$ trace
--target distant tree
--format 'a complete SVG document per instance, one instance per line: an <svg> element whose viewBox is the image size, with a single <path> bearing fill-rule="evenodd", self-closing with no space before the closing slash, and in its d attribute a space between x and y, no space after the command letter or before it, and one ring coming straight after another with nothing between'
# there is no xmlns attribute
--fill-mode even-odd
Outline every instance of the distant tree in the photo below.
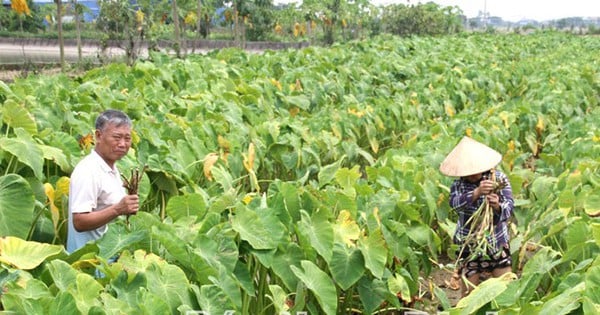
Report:
<svg viewBox="0 0 600 315"><path fill-rule="evenodd" d="M11 0L11 10L0 9L0 29L5 28L9 31L15 31L35 33L42 29L43 29L42 20L39 14L39 9L33 4L32 0Z"/></svg>
<svg viewBox="0 0 600 315"><path fill-rule="evenodd" d="M462 31L462 11L457 7L442 7L432 2L429 2L424 4L410 5L399 4L386 6L383 11L382 18L383 27L384 31L390 33L402 36L417 35L439 35L456 33Z"/></svg>
<svg viewBox="0 0 600 315"><path fill-rule="evenodd" d="M255 0L248 3L247 7L248 11L248 17L245 24L247 25L246 31L247 39L252 41L267 40L274 26L274 9L272 0Z"/></svg>

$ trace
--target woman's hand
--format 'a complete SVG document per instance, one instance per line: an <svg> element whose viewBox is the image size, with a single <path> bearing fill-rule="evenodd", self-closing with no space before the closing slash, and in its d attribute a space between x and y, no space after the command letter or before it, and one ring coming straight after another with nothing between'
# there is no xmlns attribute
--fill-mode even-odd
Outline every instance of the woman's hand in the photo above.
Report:
<svg viewBox="0 0 600 315"><path fill-rule="evenodd" d="M491 193L490 195L489 193L486 197L488 203L496 213L500 211L500 200L499 196L495 193Z"/></svg>

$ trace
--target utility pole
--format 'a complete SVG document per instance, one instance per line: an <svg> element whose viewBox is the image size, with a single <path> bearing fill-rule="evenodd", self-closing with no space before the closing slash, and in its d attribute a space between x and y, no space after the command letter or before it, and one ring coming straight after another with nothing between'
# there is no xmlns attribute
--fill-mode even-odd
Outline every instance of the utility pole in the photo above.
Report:
<svg viewBox="0 0 600 315"><path fill-rule="evenodd" d="M483 18L483 26L485 30L487 27L487 15L488 17L487 10L487 0L484 0Z"/></svg>

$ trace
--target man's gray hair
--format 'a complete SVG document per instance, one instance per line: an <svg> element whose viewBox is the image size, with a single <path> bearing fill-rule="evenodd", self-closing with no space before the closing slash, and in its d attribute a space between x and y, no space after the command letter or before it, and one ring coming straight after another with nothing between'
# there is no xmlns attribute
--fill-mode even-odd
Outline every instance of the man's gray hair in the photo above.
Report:
<svg viewBox="0 0 600 315"><path fill-rule="evenodd" d="M132 126L132 122L128 115L121 111L109 109L101 113L97 118L95 124L95 128L98 130L103 130L108 123L117 127L120 127L124 125L130 127Z"/></svg>

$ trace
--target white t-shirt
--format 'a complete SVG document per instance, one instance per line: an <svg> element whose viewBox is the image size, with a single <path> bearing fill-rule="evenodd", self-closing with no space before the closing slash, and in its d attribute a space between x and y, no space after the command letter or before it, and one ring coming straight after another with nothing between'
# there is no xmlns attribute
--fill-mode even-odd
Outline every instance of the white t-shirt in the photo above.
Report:
<svg viewBox="0 0 600 315"><path fill-rule="evenodd" d="M72 219L73 213L82 213L95 211L99 211L111 205L118 203L126 194L119 172L117 168L111 169L94 149L92 152L81 160L76 166L70 178L69 199L69 211L67 245L67 252L71 253L82 247L88 242L100 238L107 230L109 226L105 225L93 230L83 232L79 232L75 230Z"/></svg>

